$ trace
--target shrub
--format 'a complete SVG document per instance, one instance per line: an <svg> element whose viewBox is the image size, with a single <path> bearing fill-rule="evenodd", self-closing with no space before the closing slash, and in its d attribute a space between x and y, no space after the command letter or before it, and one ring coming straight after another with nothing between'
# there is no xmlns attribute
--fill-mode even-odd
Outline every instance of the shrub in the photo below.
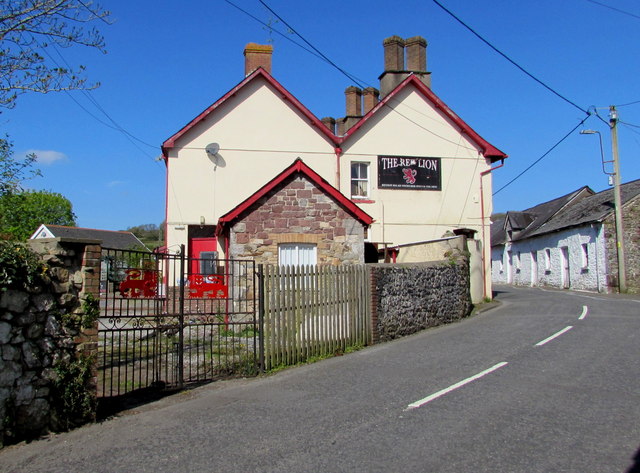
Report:
<svg viewBox="0 0 640 473"><path fill-rule="evenodd" d="M46 271L46 267L40 260L39 256L24 245L20 243L11 241L0 241L0 291L5 291L8 289L25 289L33 285Z"/></svg>

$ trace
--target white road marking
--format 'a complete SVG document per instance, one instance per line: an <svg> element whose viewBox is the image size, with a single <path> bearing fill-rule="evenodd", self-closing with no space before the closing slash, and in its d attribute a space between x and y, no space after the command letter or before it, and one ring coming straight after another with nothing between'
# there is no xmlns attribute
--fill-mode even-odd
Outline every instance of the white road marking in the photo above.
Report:
<svg viewBox="0 0 640 473"><path fill-rule="evenodd" d="M488 374L508 364L507 362L501 362L488 369L466 379L461 381L418 401L409 404L405 411L408 410L418 408L450 392L463 386Z"/></svg>
<svg viewBox="0 0 640 473"><path fill-rule="evenodd" d="M580 314L579 320L583 320L586 316L588 313L588 308L587 306L583 306L583 310L581 316Z"/></svg>
<svg viewBox="0 0 640 473"><path fill-rule="evenodd" d="M541 346L558 337L573 328L572 326L568 326L566 327L555 334L537 343L535 346Z"/></svg>

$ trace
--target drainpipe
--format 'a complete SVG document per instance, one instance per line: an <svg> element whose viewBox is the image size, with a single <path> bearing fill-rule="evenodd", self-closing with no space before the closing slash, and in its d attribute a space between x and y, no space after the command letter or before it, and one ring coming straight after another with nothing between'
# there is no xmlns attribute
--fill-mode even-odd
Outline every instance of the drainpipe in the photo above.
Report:
<svg viewBox="0 0 640 473"><path fill-rule="evenodd" d="M341 162L340 157L341 159L342 149L339 147L335 147L334 149L336 156L336 186L335 186L338 190L339 191L341 190L340 185L341 179L340 181L341 174L340 170L341 166Z"/></svg>
<svg viewBox="0 0 640 473"><path fill-rule="evenodd" d="M491 173L491 172L504 166L504 158L499 165L489 169L485 171L480 172L480 188L481 210L482 239L484 245L486 245L486 235L485 212L484 198L483 181L484 176ZM485 247L483 246L482 250L482 266L483 288L483 293L485 298L488 297L487 293L486 272Z"/></svg>

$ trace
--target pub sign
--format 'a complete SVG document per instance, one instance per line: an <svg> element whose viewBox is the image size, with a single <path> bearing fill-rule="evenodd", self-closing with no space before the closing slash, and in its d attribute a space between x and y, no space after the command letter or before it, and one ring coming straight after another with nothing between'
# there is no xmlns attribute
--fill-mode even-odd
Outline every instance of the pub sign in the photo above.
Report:
<svg viewBox="0 0 640 473"><path fill-rule="evenodd" d="M441 158L429 157L383 156L378 156L378 188L383 189L433 190L441 190Z"/></svg>

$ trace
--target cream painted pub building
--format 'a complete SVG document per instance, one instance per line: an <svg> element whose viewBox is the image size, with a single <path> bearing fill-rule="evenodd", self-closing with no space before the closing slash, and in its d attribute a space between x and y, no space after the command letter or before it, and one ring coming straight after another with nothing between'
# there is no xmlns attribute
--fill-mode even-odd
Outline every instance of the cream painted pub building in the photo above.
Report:
<svg viewBox="0 0 640 473"><path fill-rule="evenodd" d="M304 184L322 194L358 224L326 235L331 239L361 241L359 253L351 251L344 262L365 262L365 248L392 246L437 239L457 229L471 230L482 244L486 295L491 296L489 221L492 210L491 171L501 165L506 155L481 137L433 93L430 87L430 73L426 71L426 41L419 36L405 40L395 36L383 41L385 71L380 77L380 89L348 87L345 92L346 114L341 119L317 118L271 75L272 47L250 43L245 49L245 79L163 143L162 149L167 169L166 211L166 246L171 252L184 243L190 257L236 257L227 232L231 217L268 201L267 192L295 162L308 175L317 176ZM268 228L283 227L268 234L241 234L241 238L257 247L263 244L274 246L274 232L278 234L276 245L279 251L270 251L262 262L340 263L322 256L314 246L320 237L310 238L308 234L321 234L331 223L301 226L299 215L288 220L262 212L275 220ZM319 212L316 199L296 198L297 211L309 205ZM286 197L291 185L284 182L279 194Z"/></svg>

